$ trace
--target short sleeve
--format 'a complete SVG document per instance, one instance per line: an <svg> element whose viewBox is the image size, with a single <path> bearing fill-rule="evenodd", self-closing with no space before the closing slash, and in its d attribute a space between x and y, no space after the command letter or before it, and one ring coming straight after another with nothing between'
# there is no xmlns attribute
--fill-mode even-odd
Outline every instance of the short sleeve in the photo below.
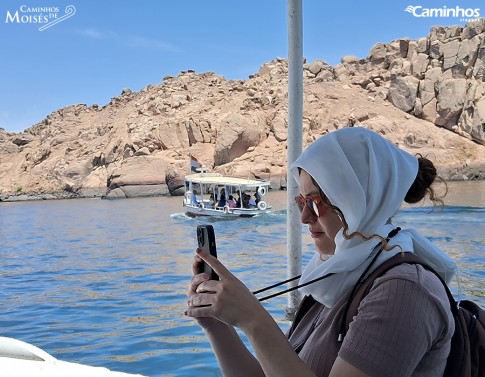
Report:
<svg viewBox="0 0 485 377"><path fill-rule="evenodd" d="M411 265L402 265L393 269L414 271L410 274L401 274L397 276L390 271L382 277L376 280L370 292L362 301L357 314L350 326L339 353L340 357L371 376L380 377L397 376L412 376L417 369L427 369L426 362L438 375L442 375L449 350L449 345L453 329L451 314L445 292L435 275L419 266ZM427 283L423 285L420 281L420 274L427 274ZM431 292L427 287L431 283Z"/></svg>

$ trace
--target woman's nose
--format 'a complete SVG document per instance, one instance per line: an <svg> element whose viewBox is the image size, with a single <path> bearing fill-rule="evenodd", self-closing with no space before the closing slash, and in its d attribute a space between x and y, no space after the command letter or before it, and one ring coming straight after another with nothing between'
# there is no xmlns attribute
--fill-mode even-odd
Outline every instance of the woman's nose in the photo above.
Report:
<svg viewBox="0 0 485 377"><path fill-rule="evenodd" d="M303 209L301 212L301 221L303 224L307 224L314 223L317 219L317 218L306 204L305 206L304 204Z"/></svg>

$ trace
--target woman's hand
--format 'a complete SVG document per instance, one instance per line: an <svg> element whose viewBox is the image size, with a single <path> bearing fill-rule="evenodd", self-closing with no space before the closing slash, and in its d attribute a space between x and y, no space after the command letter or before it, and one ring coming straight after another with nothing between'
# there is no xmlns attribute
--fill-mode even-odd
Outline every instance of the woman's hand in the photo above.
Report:
<svg viewBox="0 0 485 377"><path fill-rule="evenodd" d="M229 272L221 262L206 252L199 248L194 259L194 273L197 273L192 280L189 290L188 307L186 315L192 317L197 318L201 326L211 326L211 323L206 323L206 317L210 317L215 318L229 325L236 326L242 329L253 321L257 320L258 316L263 315L268 315L266 311L255 297L242 282ZM214 280L210 280L206 274L199 274L200 268L200 260L206 263L220 276L220 281Z"/></svg>
<svg viewBox="0 0 485 377"><path fill-rule="evenodd" d="M195 318L206 326L211 326L215 323L205 322L209 320L217 321L218 326L212 327L208 334L209 338L218 358L223 374L233 376L274 376L283 377L288 376L315 377L315 375L296 354L278 325L257 299L240 280L230 273L220 261L201 249L197 249L197 254L194 259L194 275L189 290L188 308L185 315ZM207 263L219 276L221 280L209 280L207 275L200 274L200 261ZM249 351L232 326L237 326L244 332L252 346L256 357Z"/></svg>
<svg viewBox="0 0 485 377"><path fill-rule="evenodd" d="M195 255L193 260L192 269L193 276L187 290L188 302L187 302L190 307L191 298L196 293L197 287L202 283L211 279L206 273L201 273L203 260L198 256L200 255ZM223 325L225 324L214 318L208 317L195 317L197 322L203 329L208 330L214 326ZM184 313L188 316L188 310Z"/></svg>

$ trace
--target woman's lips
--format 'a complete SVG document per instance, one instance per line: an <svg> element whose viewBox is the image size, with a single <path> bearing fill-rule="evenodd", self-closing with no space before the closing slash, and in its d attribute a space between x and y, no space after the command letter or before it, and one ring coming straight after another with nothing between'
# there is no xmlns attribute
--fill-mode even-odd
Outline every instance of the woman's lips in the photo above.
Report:
<svg viewBox="0 0 485 377"><path fill-rule="evenodd" d="M324 232L315 232L311 231L310 234L311 232L311 237L313 238L317 238L325 234Z"/></svg>

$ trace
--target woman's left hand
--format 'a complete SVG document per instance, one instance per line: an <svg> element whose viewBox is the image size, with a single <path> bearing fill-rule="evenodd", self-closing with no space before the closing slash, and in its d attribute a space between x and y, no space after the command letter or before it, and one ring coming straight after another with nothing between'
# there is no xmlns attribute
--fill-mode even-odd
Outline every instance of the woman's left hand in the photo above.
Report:
<svg viewBox="0 0 485 377"><path fill-rule="evenodd" d="M219 276L221 280L207 280L202 282L197 286L196 291L188 300L188 308L185 315L192 317L214 317L227 324L239 327L243 330L245 326L257 319L259 315L268 315L266 311L256 298L243 283L232 274L220 261L201 249L197 249L197 255L215 271Z"/></svg>

